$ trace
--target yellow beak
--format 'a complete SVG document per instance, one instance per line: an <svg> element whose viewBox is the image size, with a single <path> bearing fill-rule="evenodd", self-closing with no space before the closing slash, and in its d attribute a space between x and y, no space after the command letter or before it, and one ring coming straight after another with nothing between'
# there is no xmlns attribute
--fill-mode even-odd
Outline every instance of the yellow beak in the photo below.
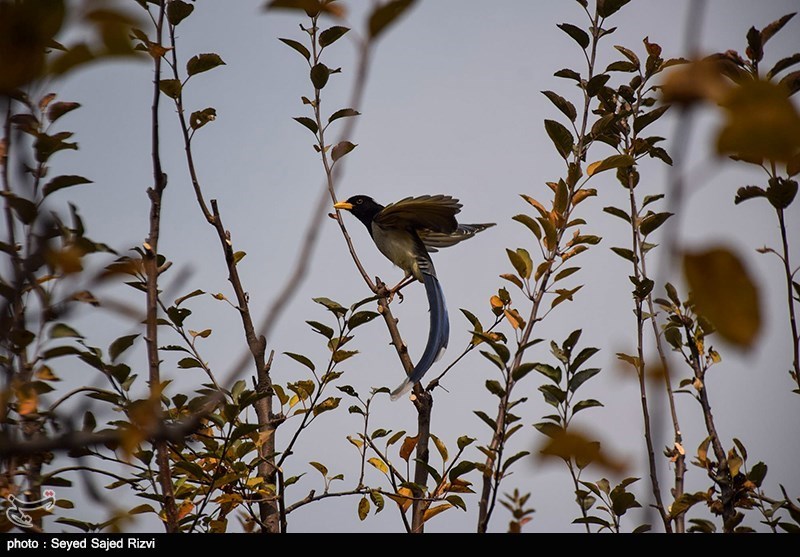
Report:
<svg viewBox="0 0 800 557"><path fill-rule="evenodd" d="M349 211L353 209L353 205L351 203L344 201L334 204L334 208L340 210L347 210Z"/></svg>

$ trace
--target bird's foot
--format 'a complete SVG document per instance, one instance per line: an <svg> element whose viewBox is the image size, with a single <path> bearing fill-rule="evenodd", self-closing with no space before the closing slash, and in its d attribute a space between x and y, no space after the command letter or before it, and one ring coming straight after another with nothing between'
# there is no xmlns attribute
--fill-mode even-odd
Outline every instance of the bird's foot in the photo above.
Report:
<svg viewBox="0 0 800 557"><path fill-rule="evenodd" d="M398 299L398 303L402 303L404 299L404 297L402 293L399 289L391 289L390 291L389 289L389 294L387 300L390 304L393 300L395 295L396 295Z"/></svg>

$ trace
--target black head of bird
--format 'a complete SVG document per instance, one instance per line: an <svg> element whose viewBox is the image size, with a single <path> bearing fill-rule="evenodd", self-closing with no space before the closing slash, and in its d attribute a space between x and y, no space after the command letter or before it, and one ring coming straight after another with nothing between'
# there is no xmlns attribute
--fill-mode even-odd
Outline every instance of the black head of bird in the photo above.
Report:
<svg viewBox="0 0 800 557"><path fill-rule="evenodd" d="M336 203L333 208L349 211L364 224L377 247L386 257L405 272L406 278L391 291L396 291L412 278L424 283L430 309L430 326L428 340L422 356L412 372L401 385L392 392L391 398L396 399L411 388L443 354L449 339L449 321L444 296L429 253L457 244L494 225L494 223L478 224L459 224L455 216L462 206L456 198L444 195L408 197L384 207L369 196L356 195L343 202Z"/></svg>

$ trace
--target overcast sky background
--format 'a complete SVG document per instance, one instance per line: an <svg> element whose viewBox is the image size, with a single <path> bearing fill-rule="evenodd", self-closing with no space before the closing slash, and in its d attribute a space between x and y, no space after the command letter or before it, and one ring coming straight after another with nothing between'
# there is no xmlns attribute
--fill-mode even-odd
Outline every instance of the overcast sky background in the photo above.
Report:
<svg viewBox="0 0 800 557"><path fill-rule="evenodd" d="M429 374L432 379L467 346L469 325L457 308L466 308L491 323L489 297L507 283L497 276L511 270L504 248L525 247L538 254L529 232L510 218L531 208L517 194L550 199L546 182L563 176L563 163L543 130L543 119L564 119L539 91L551 89L578 104L579 89L552 73L565 67L586 71L579 47L555 25L565 22L586 26L579 4L563 0L481 2L422 1L378 42L363 104L339 189L340 198L365 192L384 204L411 195L443 193L462 199L461 222L495 222L499 225L465 243L433 255L451 317L450 349ZM184 94L188 112L213 105L219 118L197 133L194 143L196 167L207 199L216 198L236 249L248 253L239 266L257 321L272 303L294 261L325 176L310 133L291 118L310 115L299 97L313 95L304 59L276 39L305 40L297 13L262 12L262 1L197 2L195 13L178 27L180 59L202 52L217 52L227 65L193 78ZM800 447L796 435L800 406L788 373L791 357L784 284L778 259L754 253L762 245L778 246L779 236L773 209L759 200L734 207L734 192L742 185L766 182L763 175L708 155L718 122L713 112L697 118L679 240L692 247L723 243L742 256L760 288L765 323L757 347L746 354L711 337L724 361L709 372L707 384L716 422L726 448L738 437L748 449L751 465L762 459L770 466L764 489L775 497L781 483L794 498L800 496ZM91 237L123 251L144 241L148 226L147 187L151 186L150 138L151 64L129 61L92 66L54 85L60 99L80 102L84 106L58 123L75 133L81 149L54 158L54 173L87 175L95 184L63 191L58 198L78 205ZM576 214L588 222L582 231L605 239L575 261L585 269L569 280L570 285L585 284L573 303L561 304L537 329L534 336L561 342L573 329L583 329L580 345L602 348L590 362L604 371L581 389L582 398L597 398L606 406L579 414L573 425L595 433L608 451L631 462L640 502L649 501L638 386L622 372L614 353L636 350L628 264L608 249L629 244L629 231L622 221L602 212L602 206L625 204L626 194L609 172L591 181L600 196L583 203ZM169 181L164 200L160 251L175 263L164 284L184 269L193 273L173 298L198 288L232 297L215 232L205 223L193 198L171 100L162 98L162 157ZM303 321L328 321L328 314L310 298L324 295L348 305L370 294L351 262L337 225L326 217L311 267L268 345L271 350L305 353L323 368L329 354L320 338ZM497 370L475 351L450 372L435 395L432 430L456 453L455 440L465 434L487 443L490 431L471 411L496 412L496 399L483 388ZM359 455L345 437L361 430L362 421L347 412L346 396L339 410L314 424L284 469L285 476L308 473L288 491L290 502L322 488L318 473L306 463L315 459L348 479L339 488L354 486ZM607 21L618 31L601 44L598 68L622 57L612 47L621 44L644 56L643 37L662 45L665 58L681 56L688 1L637 0ZM535 514L526 532L580 532L571 481L562 463L542 464L531 458L517 464L501 491L530 491ZM796 1L709 0L700 39L701 51L744 50L747 28L762 27L799 7ZM350 384L363 395L376 386L396 386L404 374L380 319L359 329L351 346L362 353L340 366L347 373L337 384ZM238 317L230 307L207 296L186 303L194 312L187 327L214 330L200 348L219 378L245 349ZM289 518L291 532L403 531L394 505L360 523L355 496L309 505ZM322 92L325 114L347 106L354 70L354 44L347 35L324 53L326 65L343 68ZM414 361L420 356L428 333L427 303L421 284L405 289L405 303L392 306ZM550 412L537 389L543 380L530 375L515 392L529 397L522 415L526 425L508 451L535 450L544 438L531 425ZM361 223L345 215L359 255L370 274L394 284L403 275L376 251ZM388 397L374 403L370 427L415 432L416 412L407 400L390 403ZM116 317L79 320L79 330L101 348L135 328ZM425 525L430 532L474 532L478 497L466 497L468 514L453 508ZM699 407L688 395L678 398L686 450L691 456L706 435ZM797 18L767 45L765 68L800 49ZM199 370L170 371L171 355L166 353L162 376L176 379L172 392L187 392L207 379ZM641 194L664 192L667 166L657 163L642 167ZM272 371L281 384L306 377L304 367L279 354ZM361 32L367 2L349 2L347 25ZM99 378L79 366L59 370L66 381L99 382ZM687 491L705 489L709 482L702 471L690 465ZM145 378L146 361L140 339L127 360ZM99 519L93 505L78 498L72 517ZM791 238L800 238L798 202L786 213ZM665 116L650 132L671 138L674 121ZM510 515L497 508L490 529L504 532ZM527 358L552 363L545 342ZM376 470L368 470L368 483L389 489ZM633 512L623 525L629 531L642 522L642 515ZM152 520L140 519L135 529L161 531ZM278 430L281 447L295 427L289 423ZM599 146L589 156L594 161L612 153ZM597 481L605 472L588 470L582 479ZM664 465L661 484L669 487L671 474ZM115 294L145 303L131 290ZM528 308L511 286L510 291L526 314ZM795 239L792 256L800 263L800 250ZM703 507L689 515L710 518ZM466 458L483 460L475 449ZM758 526L753 512L746 524Z"/></svg>

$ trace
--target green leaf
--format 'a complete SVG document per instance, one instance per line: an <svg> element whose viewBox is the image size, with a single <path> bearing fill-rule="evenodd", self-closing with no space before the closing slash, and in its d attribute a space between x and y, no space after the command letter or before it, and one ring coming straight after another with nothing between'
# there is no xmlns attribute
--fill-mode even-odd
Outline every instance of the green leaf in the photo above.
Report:
<svg viewBox="0 0 800 557"><path fill-rule="evenodd" d="M293 119L308 129L313 133L316 134L318 130L317 123L312 119L308 117L294 117Z"/></svg>
<svg viewBox="0 0 800 557"><path fill-rule="evenodd" d="M539 363L534 365L533 369L537 371L547 377L556 384L558 384L561 382L562 374L562 369L552 366L548 364Z"/></svg>
<svg viewBox="0 0 800 557"><path fill-rule="evenodd" d="M798 189L798 185L796 181L779 178L773 178L769 180L769 186L766 191L766 197L774 208L781 210L788 208L796 196Z"/></svg>
<svg viewBox="0 0 800 557"><path fill-rule="evenodd" d="M351 108L347 108L338 110L331 115L328 120L329 123L341 118L347 117L351 117L360 115L361 113Z"/></svg>
<svg viewBox="0 0 800 557"><path fill-rule="evenodd" d="M461 509L466 512L467 508L462 498L457 495L450 495L445 498L446 502L447 501L453 506Z"/></svg>
<svg viewBox="0 0 800 557"><path fill-rule="evenodd" d="M587 400L582 400L575 404L572 409L573 415L579 411L587 408L594 407L603 406L603 404L598 401L594 399L585 399Z"/></svg>
<svg viewBox="0 0 800 557"><path fill-rule="evenodd" d="M635 64L631 62L624 60L619 60L614 62L613 62L606 67L606 72L616 71L625 72L630 72L630 73L638 71L639 67Z"/></svg>
<svg viewBox="0 0 800 557"><path fill-rule="evenodd" d="M800 63L800 53L796 53L780 60L772 67L767 74L767 79L771 80L775 76L782 71L796 64Z"/></svg>
<svg viewBox="0 0 800 557"><path fill-rule="evenodd" d="M588 81L586 85L586 90L587 94L591 97L596 97L603 88L610 78L609 74L597 74Z"/></svg>
<svg viewBox="0 0 800 557"><path fill-rule="evenodd" d="M534 427L540 432L548 437L553 438L557 438L564 433L564 429L556 423L547 421L534 424Z"/></svg>
<svg viewBox="0 0 800 557"><path fill-rule="evenodd" d="M581 267L570 267L560 270L555 276L553 280L554 283L566 278L579 271Z"/></svg>
<svg viewBox="0 0 800 557"><path fill-rule="evenodd" d="M54 122L67 113L80 107L81 105L76 102L66 102L63 101L50 104L48 108L47 116L50 121Z"/></svg>
<svg viewBox="0 0 800 557"><path fill-rule="evenodd" d="M178 363L178 367L182 369L202 368L202 364L194 358L190 357L182 358Z"/></svg>
<svg viewBox="0 0 800 557"><path fill-rule="evenodd" d="M574 138L571 132L564 126L556 121L546 119L544 123L546 132L554 144L559 154L565 159L571 154L574 146Z"/></svg>
<svg viewBox="0 0 800 557"><path fill-rule="evenodd" d="M531 371L535 369L537 364L531 363L522 363L517 367L512 370L512 377L514 381L518 381L527 375Z"/></svg>
<svg viewBox="0 0 800 557"><path fill-rule="evenodd" d="M638 68L640 65L640 61L637 55L631 50L622 46L616 45L615 44L614 48L624 55L628 60Z"/></svg>
<svg viewBox="0 0 800 557"><path fill-rule="evenodd" d="M475 438L473 438L466 436L462 436L457 439L457 445L459 449L460 450L464 450L463 449L471 444L475 441Z"/></svg>
<svg viewBox="0 0 800 557"><path fill-rule="evenodd" d="M380 492L373 490L372 489L369 493L370 498L372 502L376 507L376 514L382 511L384 507L385 503L383 496Z"/></svg>
<svg viewBox="0 0 800 557"><path fill-rule="evenodd" d="M734 200L734 203L738 205L740 203L747 200L760 197L766 197L766 191L760 187L756 186L745 186L738 189Z"/></svg>
<svg viewBox="0 0 800 557"><path fill-rule="evenodd" d="M333 339L334 331L331 327L316 321L306 321L315 331L329 339Z"/></svg>
<svg viewBox="0 0 800 557"><path fill-rule="evenodd" d="M669 109L669 105L665 105L656 108L649 112L636 117L634 121L634 131L638 134L643 129L658 119Z"/></svg>
<svg viewBox="0 0 800 557"><path fill-rule="evenodd" d="M62 175L52 179L44 186L43 191L44 196L47 196L56 191L65 188L83 184L92 183L92 181L81 176L71 175Z"/></svg>
<svg viewBox="0 0 800 557"><path fill-rule="evenodd" d="M573 70L566 68L553 73L555 77L559 77L567 79L571 79L576 81L580 83L581 77L579 73Z"/></svg>
<svg viewBox="0 0 800 557"><path fill-rule="evenodd" d="M332 359L335 363L339 363L359 353L357 350L350 351L344 350L337 350L332 354Z"/></svg>
<svg viewBox="0 0 800 557"><path fill-rule="evenodd" d="M519 214L512 217L512 219L523 224L528 227L537 239L541 239L542 233L540 228L535 219L525 214Z"/></svg>
<svg viewBox="0 0 800 557"><path fill-rule="evenodd" d="M619 208L611 206L603 207L603 211L607 213L618 217L624 220L629 223L631 223L631 219L627 212Z"/></svg>
<svg viewBox="0 0 800 557"><path fill-rule="evenodd" d="M132 345L135 340L140 334L129 335L120 337L113 341L109 347L108 351L112 362L116 361L119 356Z"/></svg>
<svg viewBox="0 0 800 557"><path fill-rule="evenodd" d="M615 13L631 0L597 0L597 12L600 17L605 18L609 17Z"/></svg>
<svg viewBox="0 0 800 557"><path fill-rule="evenodd" d="M470 323L473 326L474 330L480 331L484 330L478 318L474 314L469 311L465 309L461 308L460 310Z"/></svg>
<svg viewBox="0 0 800 557"><path fill-rule="evenodd" d="M513 251L507 248L506 250L509 259L517 272L522 278L526 279L530 278L532 270L532 265L530 255L524 250Z"/></svg>
<svg viewBox="0 0 800 557"><path fill-rule="evenodd" d="M504 472L515 462L525 457L530 455L530 451L521 451L508 458L504 463L502 467L502 471Z"/></svg>
<svg viewBox="0 0 800 557"><path fill-rule="evenodd" d="M761 487L763 481L767 474L767 465L762 462L757 462L750 470L747 476L749 480L753 482L756 486Z"/></svg>
<svg viewBox="0 0 800 557"><path fill-rule="evenodd" d="M451 483L455 480L464 475L470 472L476 468L475 462L465 461L461 461L454 467L450 471L448 475L449 479Z"/></svg>
<svg viewBox="0 0 800 557"><path fill-rule="evenodd" d="M643 208L649 204L665 197L665 195L663 194L659 194L657 195L651 195L645 196L645 197L642 203L642 208Z"/></svg>
<svg viewBox="0 0 800 557"><path fill-rule="evenodd" d="M350 330L354 329L359 326L368 322L379 316L379 313L371 311L361 311L353 314L348 321L348 326Z"/></svg>
<svg viewBox="0 0 800 557"><path fill-rule="evenodd" d="M181 82L176 79L164 79L159 81L159 87L160 91L169 97L173 99L177 99L181 95L182 87Z"/></svg>
<svg viewBox="0 0 800 557"><path fill-rule="evenodd" d="M501 399L505 395L505 391L497 380L487 380L485 384L488 391Z"/></svg>
<svg viewBox="0 0 800 557"><path fill-rule="evenodd" d="M703 315L713 324L719 334L729 341L739 346L748 347L752 346L761 328L761 320L759 292L749 273L737 256L725 247L717 247L705 251L685 253L683 262L684 270L698 314Z"/></svg>
<svg viewBox="0 0 800 557"><path fill-rule="evenodd" d="M308 61L310 62L311 54L307 48L302 44L297 41L291 39L279 38L280 41L292 48L298 52Z"/></svg>
<svg viewBox="0 0 800 557"><path fill-rule="evenodd" d="M323 89L328 81L331 71L324 63L317 63L310 69L310 78L313 84L316 89Z"/></svg>
<svg viewBox="0 0 800 557"><path fill-rule="evenodd" d="M481 411L473 411L480 419L490 427L490 429L495 430L497 426L496 422L488 416L485 412Z"/></svg>
<svg viewBox="0 0 800 557"><path fill-rule="evenodd" d="M333 147L331 154L333 161L335 162L343 157L354 149L357 145L352 143L349 141L342 141Z"/></svg>
<svg viewBox="0 0 800 557"><path fill-rule="evenodd" d="M567 393L559 388L557 385L546 384L540 386L538 389L543 395L546 402L552 406L557 407L566 400Z"/></svg>
<svg viewBox="0 0 800 557"><path fill-rule="evenodd" d="M342 398L336 397L329 397L313 407L313 414L315 417L324 412L337 408Z"/></svg>
<svg viewBox="0 0 800 557"><path fill-rule="evenodd" d="M295 353L288 352L284 352L284 354L295 360L308 368L313 372L316 369L312 361L304 355Z"/></svg>
<svg viewBox="0 0 800 557"><path fill-rule="evenodd" d="M323 306L330 311L338 316L339 315L343 315L347 313L347 309L342 306L338 303L328 298L324 297L318 297L311 300Z"/></svg>
<svg viewBox="0 0 800 557"><path fill-rule="evenodd" d="M193 12L194 6L182 0L171 0L167 6L166 11L167 19L171 25L176 26Z"/></svg>
<svg viewBox="0 0 800 557"><path fill-rule="evenodd" d="M580 47L584 50L590 45L590 37L584 30L574 25L567 23L563 23L561 24L557 24L558 27L576 41Z"/></svg>
<svg viewBox="0 0 800 557"><path fill-rule="evenodd" d="M225 64L219 55L214 53L207 53L196 55L189 60L186 65L186 69L189 76L191 76L208 71L214 68Z"/></svg>
<svg viewBox="0 0 800 557"><path fill-rule="evenodd" d="M340 38L350 30L349 28L341 26L334 26L323 31L319 35L319 44L322 49L332 44Z"/></svg>
<svg viewBox="0 0 800 557"><path fill-rule="evenodd" d="M414 0L389 0L388 2L377 5L370 15L368 25L370 38L374 40L380 35L408 9L414 2Z"/></svg>
<svg viewBox="0 0 800 557"><path fill-rule="evenodd" d="M189 122L190 122L190 127L194 130L200 129L208 123L216 120L217 113L213 107L209 107L202 110L196 111L191 114Z"/></svg>
<svg viewBox="0 0 800 557"><path fill-rule="evenodd" d="M569 101L552 91L547 90L542 92L559 110L573 122L577 119L577 112L575 106Z"/></svg>
<svg viewBox="0 0 800 557"><path fill-rule="evenodd" d="M629 261L634 262L637 260L632 250L625 248L616 247L612 247L611 250L618 255L623 258Z"/></svg>
<svg viewBox="0 0 800 557"><path fill-rule="evenodd" d="M56 323L50 328L49 333L49 339L62 338L84 338L78 331L68 325L64 323Z"/></svg>
<svg viewBox="0 0 800 557"><path fill-rule="evenodd" d="M624 168L629 167L635 164L635 160L629 155L613 155L602 160L594 162L587 167L587 175L592 176L606 170L618 168Z"/></svg>
<svg viewBox="0 0 800 557"><path fill-rule="evenodd" d="M313 467L318 471L319 471L323 478L327 478L327 476L329 472L326 466L318 462L312 461L308 463Z"/></svg>
<svg viewBox="0 0 800 557"><path fill-rule="evenodd" d="M647 236L658 228L669 218L674 214L667 212L663 212L661 213L654 213L646 216L640 221L639 228L640 232L645 236Z"/></svg>
<svg viewBox="0 0 800 557"><path fill-rule="evenodd" d="M575 373L568 383L568 388L570 392L574 392L585 382L600 372L600 368L589 368Z"/></svg>

